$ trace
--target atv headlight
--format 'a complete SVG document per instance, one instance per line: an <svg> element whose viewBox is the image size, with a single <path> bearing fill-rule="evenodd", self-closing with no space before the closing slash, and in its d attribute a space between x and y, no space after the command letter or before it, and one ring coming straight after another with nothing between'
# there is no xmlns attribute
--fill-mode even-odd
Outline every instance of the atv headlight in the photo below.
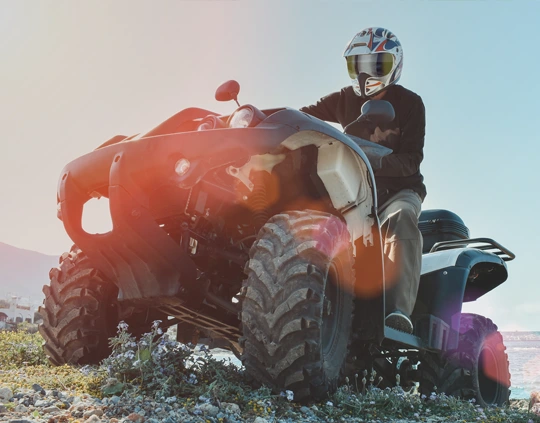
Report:
<svg viewBox="0 0 540 423"><path fill-rule="evenodd" d="M241 108L234 112L229 121L229 128L245 128L250 126L254 116L254 110L248 107L243 107L245 108Z"/></svg>
<svg viewBox="0 0 540 423"><path fill-rule="evenodd" d="M180 176L182 176L186 174L189 170L191 166L191 164L188 159L183 158L179 160L178 160L175 165L175 172Z"/></svg>

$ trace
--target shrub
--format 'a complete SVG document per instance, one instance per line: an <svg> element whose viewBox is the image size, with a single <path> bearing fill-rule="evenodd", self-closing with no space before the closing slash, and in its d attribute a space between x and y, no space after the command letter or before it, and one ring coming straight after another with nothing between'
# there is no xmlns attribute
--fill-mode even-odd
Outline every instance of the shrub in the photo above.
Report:
<svg viewBox="0 0 540 423"><path fill-rule="evenodd" d="M129 334L126 322L119 323L117 336L110 340L112 354L102 362L101 369L106 370L111 379L102 389L105 394L112 395L126 389L136 388L156 398L183 397L206 397L222 401L233 400L240 403L250 401L246 394L254 390L244 379L242 371L232 364L215 360L205 346L201 347L200 355L195 354L192 348L170 339L159 327L160 320L153 323L151 332L145 334L138 340Z"/></svg>
<svg viewBox="0 0 540 423"><path fill-rule="evenodd" d="M21 330L14 331L0 331L0 344L2 347L2 354L0 354L0 368L5 369L14 369L27 366L44 365L48 365L48 360L42 348L43 339L39 333L31 333Z"/></svg>

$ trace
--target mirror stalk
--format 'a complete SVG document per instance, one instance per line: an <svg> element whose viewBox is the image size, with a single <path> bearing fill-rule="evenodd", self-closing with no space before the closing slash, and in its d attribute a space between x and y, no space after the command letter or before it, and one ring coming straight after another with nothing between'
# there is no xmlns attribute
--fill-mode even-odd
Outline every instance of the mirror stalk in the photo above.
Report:
<svg viewBox="0 0 540 423"><path fill-rule="evenodd" d="M343 129L343 133L347 134L346 133L347 129L352 125L356 123L361 121L361 115L360 117L356 119L344 127L346 128Z"/></svg>

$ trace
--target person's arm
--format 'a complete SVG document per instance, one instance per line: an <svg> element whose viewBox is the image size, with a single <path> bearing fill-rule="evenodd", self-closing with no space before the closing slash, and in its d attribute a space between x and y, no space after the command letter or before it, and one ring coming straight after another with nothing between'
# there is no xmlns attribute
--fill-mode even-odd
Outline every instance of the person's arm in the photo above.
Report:
<svg viewBox="0 0 540 423"><path fill-rule="evenodd" d="M322 120L337 123L339 123L336 116L336 112L341 93L340 92L336 92L323 97L313 105L303 107L299 109L301 111Z"/></svg>
<svg viewBox="0 0 540 423"><path fill-rule="evenodd" d="M420 164L423 159L423 151L425 132L425 111L424 104L419 96L417 101L410 109L408 115L404 118L405 123L401 129L401 138L399 151L382 158L382 167L374 172L376 176L391 177L404 177L411 176L419 171Z"/></svg>

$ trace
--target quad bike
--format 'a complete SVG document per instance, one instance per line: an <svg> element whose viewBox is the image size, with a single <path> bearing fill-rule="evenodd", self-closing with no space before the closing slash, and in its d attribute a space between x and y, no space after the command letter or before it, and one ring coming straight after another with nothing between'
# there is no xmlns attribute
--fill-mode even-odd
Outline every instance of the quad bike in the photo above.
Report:
<svg viewBox="0 0 540 423"><path fill-rule="evenodd" d="M475 300L507 280L506 263L515 256L495 241L485 238L470 239L468 230L457 215L443 210L423 211L419 225L424 237L422 276L413 318L415 330L412 335L384 326L385 278L373 169L390 150L346 134L320 120L290 108L263 110L244 104L228 117L198 108L185 109L144 134L115 137L64 167L58 185L58 214L75 246L60 258L60 266L50 271L50 284L44 287L43 323L40 329L50 361L57 365L68 363L97 363L109 353L108 340L122 319L141 334L154 318L161 318L166 326L178 324L178 340L188 343L203 337L232 350L241 359L248 374L277 391L292 390L297 400L322 399L349 373L363 369L377 372L379 386L418 385L421 392L428 394L435 390L485 404L503 404L509 400L510 376L503 338L491 320L477 315L461 313L463 302ZM84 231L81 222L85 202L100 197L108 198L113 227L108 233L94 234ZM387 121L393 119L393 109L388 102L373 100L365 104L358 120ZM230 80L217 89L216 100L236 100L240 85Z"/></svg>

